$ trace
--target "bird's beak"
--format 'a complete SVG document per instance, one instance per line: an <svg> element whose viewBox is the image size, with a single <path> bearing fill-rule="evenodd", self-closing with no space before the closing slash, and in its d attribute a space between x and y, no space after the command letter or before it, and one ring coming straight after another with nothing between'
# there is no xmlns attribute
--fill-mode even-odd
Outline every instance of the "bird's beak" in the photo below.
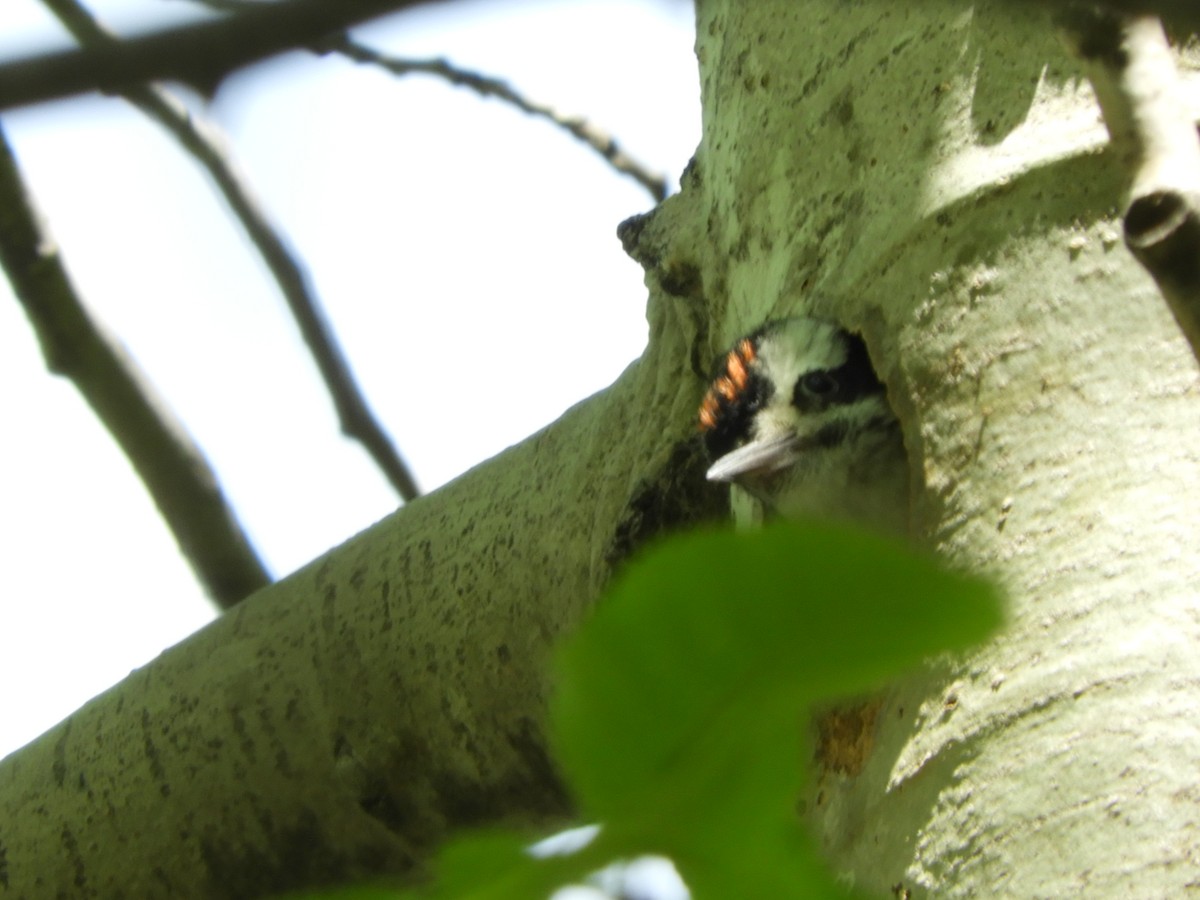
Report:
<svg viewBox="0 0 1200 900"><path fill-rule="evenodd" d="M718 458L707 471L707 479L711 481L730 482L745 476L766 476L788 467L798 460L801 448L801 441L795 433L786 433L769 438L757 439Z"/></svg>

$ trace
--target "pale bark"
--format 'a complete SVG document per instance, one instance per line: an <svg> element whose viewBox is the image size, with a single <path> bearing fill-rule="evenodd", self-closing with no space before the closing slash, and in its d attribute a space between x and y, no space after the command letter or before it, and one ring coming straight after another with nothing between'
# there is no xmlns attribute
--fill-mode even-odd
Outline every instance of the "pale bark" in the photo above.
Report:
<svg viewBox="0 0 1200 900"><path fill-rule="evenodd" d="M687 371L687 333L668 303L654 306L652 348L612 388L568 412L558 423L427 497L421 498L296 574L268 588L96 699L36 741L0 762L0 894L17 897L242 898L381 874L412 875L451 829L488 823L561 822L569 807L546 750L540 721L548 688L544 663L553 640L582 617L618 559L656 530L693 519L700 511L687 498L704 494L702 460L687 456L695 446L692 413L701 382Z"/></svg>
<svg viewBox="0 0 1200 900"><path fill-rule="evenodd" d="M1126 245L1153 277L1195 353L1200 353L1200 138L1188 108L1162 22L1154 16L1120 16L1097 6L1082 6L1063 20L1064 37L1081 59L1100 104L1114 152L1122 158L1128 171L1129 200L1124 219Z"/></svg>
<svg viewBox="0 0 1200 900"><path fill-rule="evenodd" d="M1155 287L1120 243L1123 172L1105 142L1096 101L1055 40L1049 19L983 4L702 1L698 23L706 124L699 160L685 192L708 229L697 257L725 339L775 312L815 309L864 328L902 418L919 485L913 533L955 565L994 574L1011 596L1011 625L985 650L892 687L848 717L858 727L820 744L820 776L805 804L837 868L875 895L974 897L1179 896L1200 879L1200 840L1194 803L1200 787L1200 626L1196 592L1200 527L1200 439L1196 365ZM1181 63L1193 117L1200 109L1195 52Z"/></svg>
<svg viewBox="0 0 1200 900"><path fill-rule="evenodd" d="M843 0L703 0L697 21L705 120L703 141L680 194L623 231L627 247L649 269L651 348L618 383L539 435L361 535L148 666L0 766L0 861L13 896L240 897L372 871L403 872L423 860L449 828L476 821L552 820L567 808L545 753L539 719L548 687L541 667L552 640L582 617L617 556L663 520L687 518L701 468L686 463L700 371L728 340L771 315L815 311L864 329L903 421L918 483L913 534L954 564L995 574L1011 595L1011 627L970 660L946 662L866 702L820 745L819 775L805 806L836 866L867 891L962 897L1175 896L1200 878L1194 798L1200 789L1200 625L1195 596L1200 470L1196 365L1151 282L1120 243L1121 171L1108 153L1094 98L1060 50L1047 20L968 2L848 3ZM1196 101L1195 60L1184 80Z"/></svg>

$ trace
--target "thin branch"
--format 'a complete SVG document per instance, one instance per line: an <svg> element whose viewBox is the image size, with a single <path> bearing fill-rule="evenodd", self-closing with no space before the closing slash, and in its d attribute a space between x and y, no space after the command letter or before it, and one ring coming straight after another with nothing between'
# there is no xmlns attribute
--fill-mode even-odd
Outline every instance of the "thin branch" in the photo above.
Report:
<svg viewBox="0 0 1200 900"><path fill-rule="evenodd" d="M206 168L271 271L284 296L331 395L343 433L361 442L399 494L407 502L420 494L413 475L369 407L353 377L350 367L303 269L253 197L251 191L222 150L219 140L210 133L213 127L197 120L177 98L159 85L144 85L122 89L121 95L165 128ZM77 0L43 0L83 46L95 46L115 43L114 39Z"/></svg>
<svg viewBox="0 0 1200 900"><path fill-rule="evenodd" d="M39 219L4 133L0 129L0 262L38 337L49 371L69 377L130 459L197 576L215 602L225 610L271 580L222 493L212 470L183 428L155 396L134 363L87 312L70 281L54 242Z"/></svg>
<svg viewBox="0 0 1200 900"><path fill-rule="evenodd" d="M436 76L456 86L467 87L486 97L492 97L507 103L532 116L543 119L566 131L596 152L617 171L633 178L649 192L656 202L661 202L667 195L669 187L665 176L655 173L629 155L606 133L583 118L563 116L550 107L530 101L503 81L457 67L443 59L413 60L390 56L358 43L343 33L323 41L316 49L336 52L359 63L378 66L398 76L420 73Z"/></svg>
<svg viewBox="0 0 1200 900"><path fill-rule="evenodd" d="M281 0L213 21L177 27L115 43L43 55L0 65L0 110L96 90L112 93L154 80L171 80L187 84L210 96L228 74L237 69L273 55L313 43L328 35L381 15L430 3L437 0Z"/></svg>
<svg viewBox="0 0 1200 900"><path fill-rule="evenodd" d="M1081 3L1059 19L1067 42L1082 60L1101 107L1113 148L1128 169L1130 201L1124 217L1125 243L1154 279L1196 354L1200 358L1200 141L1161 22L1155 16L1126 16Z"/></svg>
<svg viewBox="0 0 1200 900"><path fill-rule="evenodd" d="M617 171L634 179L645 188L656 202L661 202L669 193L669 182L663 174L654 172L623 150L611 136L582 117L564 116L549 106L531 101L502 80L458 67L443 59L413 60L382 53L356 41L343 31L329 36L310 47L315 53L335 52L361 64L374 65L401 77L413 74L425 74L440 78L455 86L472 89L482 96L493 98L509 104L529 115L549 122L581 141L602 157ZM261 0L195 0L211 9L228 12L238 12L261 7Z"/></svg>

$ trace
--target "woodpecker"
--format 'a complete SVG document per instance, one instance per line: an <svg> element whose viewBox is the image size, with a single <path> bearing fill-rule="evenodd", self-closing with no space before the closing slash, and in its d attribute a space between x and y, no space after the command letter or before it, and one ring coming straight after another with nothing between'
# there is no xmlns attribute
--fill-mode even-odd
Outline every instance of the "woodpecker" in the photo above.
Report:
<svg viewBox="0 0 1200 900"><path fill-rule="evenodd" d="M772 321L739 340L718 364L714 378L699 408L699 425L712 464L707 473L708 480L737 484L762 503L766 516L825 518L855 522L896 536L907 534L909 505L909 468L898 420L888 404L885 389L874 372L862 338L826 321L803 316Z"/></svg>

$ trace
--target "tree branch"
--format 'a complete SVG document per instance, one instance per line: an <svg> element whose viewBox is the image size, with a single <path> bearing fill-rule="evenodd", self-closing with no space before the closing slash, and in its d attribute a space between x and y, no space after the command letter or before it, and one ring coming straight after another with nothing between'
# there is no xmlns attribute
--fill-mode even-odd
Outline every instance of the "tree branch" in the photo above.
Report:
<svg viewBox="0 0 1200 900"><path fill-rule="evenodd" d="M152 80L171 80L185 83L210 96L231 71L273 55L315 42L324 36L387 13L413 8L436 0L282 0L218 20L173 28L107 45L42 55L0 66L0 110L96 90L112 93Z"/></svg>
<svg viewBox="0 0 1200 900"><path fill-rule="evenodd" d="M1098 100L1115 151L1128 168L1130 201L1124 216L1125 241L1131 252L1155 280L1196 355L1200 357L1200 137L1187 105L1162 24L1155 16L1125 16L1081 3L1059 19L1067 42L1082 60Z"/></svg>
<svg viewBox="0 0 1200 900"><path fill-rule="evenodd" d="M334 402L343 433L360 441L405 502L414 499L420 492L412 473L371 411L356 383L348 363L305 273L224 153L218 141L211 136L212 126L196 119L168 90L156 85L135 85L122 90L119 94L165 128L208 171L268 267L285 298ZM83 46L88 47L116 46L115 38L76 0L43 0Z"/></svg>
<svg viewBox="0 0 1200 900"><path fill-rule="evenodd" d="M492 97L509 104L529 115L548 121L583 142L603 158L617 171L634 179L648 191L656 202L661 202L668 193L667 179L662 175L654 173L623 150L612 137L583 118L563 115L548 106L532 102L503 81L460 68L443 59L411 60L385 54L359 43L343 33L325 40L315 49L333 51L359 63L377 66L398 76L420 73L439 77L456 86L469 88L486 97Z"/></svg>
<svg viewBox="0 0 1200 900"><path fill-rule="evenodd" d="M509 104L527 114L550 122L590 147L620 173L631 177L645 188L656 202L661 202L670 190L666 176L654 172L623 150L610 135L581 117L561 115L551 107L531 101L502 80L458 67L443 59L413 60L382 53L356 41L345 32L331 35L310 49L319 53L335 52L359 63L378 66L400 77L412 74L425 74L441 78L454 86L470 88L482 96L493 98ZM212 9L227 12L239 12L259 7L261 0L194 0Z"/></svg>
<svg viewBox="0 0 1200 900"><path fill-rule="evenodd" d="M52 239L39 220L4 133L0 130L0 261L36 332L49 370L70 378L130 459L201 583L219 606L227 609L271 580L223 495L212 470L185 431L154 394L134 364L86 311L69 279Z"/></svg>
<svg viewBox="0 0 1200 900"><path fill-rule="evenodd" d="M630 515L630 491L639 485L654 494L680 482L671 447L691 446L695 382L681 374L686 326L667 302L652 314L652 348L613 385L573 408L537 435L491 459L423 501L403 508L164 653L50 733L0 762L0 833L12 897L76 896L82 890L100 897L254 898L395 876L413 878L450 831L489 824L561 826L570 811L540 725L549 688L547 659L553 639L576 628L611 572L606 552ZM697 455L686 479L691 504L709 496ZM696 515L692 505L659 495L683 522ZM630 410L654 427L629 427Z"/></svg>

